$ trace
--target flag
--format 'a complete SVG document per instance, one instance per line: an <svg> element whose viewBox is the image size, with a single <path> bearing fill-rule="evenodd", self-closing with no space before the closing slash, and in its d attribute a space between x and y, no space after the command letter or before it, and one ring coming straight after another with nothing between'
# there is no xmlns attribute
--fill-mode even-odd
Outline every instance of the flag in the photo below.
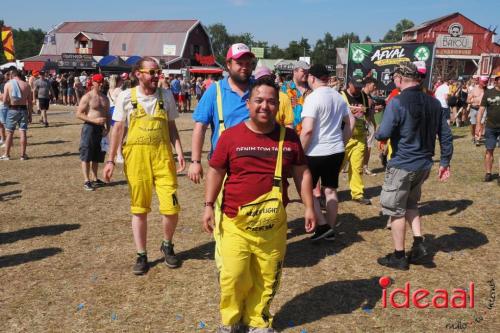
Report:
<svg viewBox="0 0 500 333"><path fill-rule="evenodd" d="M1 36L3 47L5 57L7 61L11 61L15 60L15 56L14 43L13 37L12 28L8 27L2 27L1 32Z"/></svg>

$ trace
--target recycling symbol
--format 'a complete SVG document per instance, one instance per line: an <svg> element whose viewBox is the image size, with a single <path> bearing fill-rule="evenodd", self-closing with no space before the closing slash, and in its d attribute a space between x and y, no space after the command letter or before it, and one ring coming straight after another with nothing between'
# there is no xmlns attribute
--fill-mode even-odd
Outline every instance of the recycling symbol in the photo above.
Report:
<svg viewBox="0 0 500 333"><path fill-rule="evenodd" d="M365 56L362 50L360 49L354 49L352 55L352 60L357 63L361 63L364 59Z"/></svg>
<svg viewBox="0 0 500 333"><path fill-rule="evenodd" d="M424 61L428 60L430 56L430 52L428 48L425 46L420 46L414 51L414 55L416 59L420 61Z"/></svg>

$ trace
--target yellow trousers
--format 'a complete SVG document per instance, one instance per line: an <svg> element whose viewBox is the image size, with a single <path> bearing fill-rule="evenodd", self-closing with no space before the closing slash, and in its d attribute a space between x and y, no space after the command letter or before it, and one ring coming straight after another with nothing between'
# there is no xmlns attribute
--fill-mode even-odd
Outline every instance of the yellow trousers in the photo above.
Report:
<svg viewBox="0 0 500 333"><path fill-rule="evenodd" d="M123 152L125 163L125 174L128 182L131 200L131 213L135 214L150 213L151 207L153 187L155 188L159 201L159 210L162 215L172 215L177 214L180 210L180 206L177 197L177 179L175 165L172 155L167 145L159 144L161 145L125 145Z"/></svg>
<svg viewBox="0 0 500 333"><path fill-rule="evenodd" d="M224 215L220 227L220 237L218 246L221 253L220 258L222 262L220 274L220 285L221 289L220 310L223 325L234 325L240 322L251 327L266 328L272 326L272 316L269 309L273 298L277 291L281 275L283 261L286 249L286 236L287 226L285 222L277 228L259 232L251 232L243 230L235 226L231 219Z"/></svg>
<svg viewBox="0 0 500 333"><path fill-rule="evenodd" d="M345 161L349 161L348 176L349 180L349 184L351 191L351 195L352 199L358 199L364 197L364 186L362 177L363 175L363 165L364 155L366 147L365 138L360 137L356 138L352 137L349 141L345 149Z"/></svg>

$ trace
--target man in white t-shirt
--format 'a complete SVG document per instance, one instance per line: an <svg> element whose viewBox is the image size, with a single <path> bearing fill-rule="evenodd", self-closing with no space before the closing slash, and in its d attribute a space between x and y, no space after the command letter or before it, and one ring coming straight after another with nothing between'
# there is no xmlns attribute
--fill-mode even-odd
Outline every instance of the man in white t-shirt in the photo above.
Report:
<svg viewBox="0 0 500 333"><path fill-rule="evenodd" d="M434 94L441 104L442 109L446 110L445 111L446 116L448 124L450 124L450 110L448 104L448 99L450 95L450 88L448 84L448 80L444 80L442 84L436 89Z"/></svg>
<svg viewBox="0 0 500 333"><path fill-rule="evenodd" d="M185 164L182 147L174 119L179 117L171 90L158 88L158 82L161 70L153 58L145 57L138 62L133 73L138 80L139 86L121 92L117 98L112 118L115 122L112 130L109 157L103 172L104 179L109 182L113 173L118 145L122 139L125 126L128 128L127 137L123 150L123 154L125 161L125 171L131 198L132 227L137 253L137 260L132 272L137 275L145 274L149 268L146 250L147 228L147 215L151 210L152 193L155 188L159 201L159 208L162 219L164 239L160 248L165 257L165 264L171 268L179 267L180 263L173 250L172 238L177 224L180 208L177 197L177 183L175 163L172 152L171 143L175 148L179 165L177 172L183 171Z"/></svg>
<svg viewBox="0 0 500 333"><path fill-rule="evenodd" d="M318 198L314 197L314 206L318 221L318 226L311 240L316 241L321 239L334 240L334 232L333 228L336 224L338 205L337 193L339 173L344 157L345 145L351 136L354 125L354 118L340 94L333 88L328 87L329 72L323 64L315 64L309 69L308 86L314 90L305 101L302 112L302 129L300 137L313 178L313 188L320 178L324 189L326 201L327 220L322 214Z"/></svg>

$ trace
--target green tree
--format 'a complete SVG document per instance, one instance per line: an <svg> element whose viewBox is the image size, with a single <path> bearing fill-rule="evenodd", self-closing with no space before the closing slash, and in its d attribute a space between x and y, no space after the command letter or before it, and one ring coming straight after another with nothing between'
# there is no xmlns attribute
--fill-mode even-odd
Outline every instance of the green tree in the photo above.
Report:
<svg viewBox="0 0 500 333"><path fill-rule="evenodd" d="M368 35L364 38L363 43L371 43L372 41L371 37Z"/></svg>
<svg viewBox="0 0 500 333"><path fill-rule="evenodd" d="M335 42L333 37L329 32L325 33L325 34L323 39L319 39L316 43L314 49L311 54L311 62L314 63L331 64L335 64L336 60L336 55Z"/></svg>
<svg viewBox="0 0 500 333"><path fill-rule="evenodd" d="M225 57L227 50L231 44L231 38L228 33L226 27L221 23L217 23L211 25L207 27L212 44L213 51L215 56L218 63L223 64L225 63Z"/></svg>
<svg viewBox="0 0 500 333"><path fill-rule="evenodd" d="M16 59L23 59L34 56L39 54L44 40L45 32L40 29L30 28L28 30L18 29L13 29L14 45L16 53Z"/></svg>
<svg viewBox="0 0 500 333"><path fill-rule="evenodd" d="M285 51L285 55L286 59L298 59L299 57L306 56L310 55L311 47L309 43L308 44L308 39L302 37L300 41L291 41Z"/></svg>
<svg viewBox="0 0 500 333"><path fill-rule="evenodd" d="M380 41L389 43L392 42L397 42L401 41L403 32L404 31L413 27L414 23L410 20L406 19L402 19L401 21L397 23L394 29L390 29Z"/></svg>
<svg viewBox="0 0 500 333"><path fill-rule="evenodd" d="M278 45L274 44L272 45L271 45L267 51L267 57L271 59L280 59L285 58L285 54L284 50L279 47Z"/></svg>

